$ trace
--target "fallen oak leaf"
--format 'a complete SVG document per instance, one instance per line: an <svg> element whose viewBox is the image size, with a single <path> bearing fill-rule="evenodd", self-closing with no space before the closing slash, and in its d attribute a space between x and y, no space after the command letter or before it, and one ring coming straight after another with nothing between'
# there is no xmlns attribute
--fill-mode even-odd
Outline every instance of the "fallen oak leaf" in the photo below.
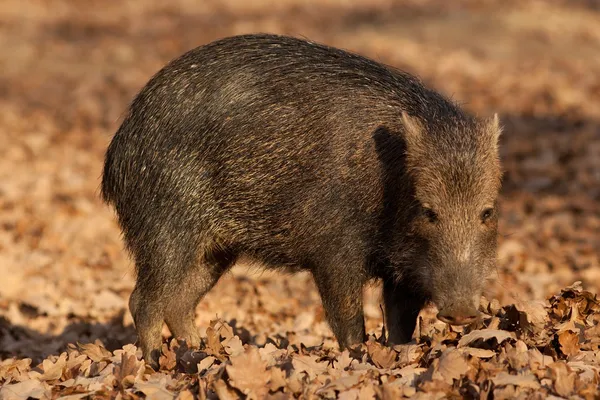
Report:
<svg viewBox="0 0 600 400"><path fill-rule="evenodd" d="M197 364L198 373L200 373L204 371L209 369L214 363L216 359L214 356L208 356L203 359Z"/></svg>
<svg viewBox="0 0 600 400"><path fill-rule="evenodd" d="M510 332L503 330L498 330L484 329L482 330L477 330L473 331L468 334L463 336L459 341L457 347L461 347L468 346L478 341L482 341L485 342L491 339L496 339L497 343L500 344L509 339L514 339L514 334Z"/></svg>
<svg viewBox="0 0 600 400"><path fill-rule="evenodd" d="M318 390L317 390L316 394L321 394L331 389L335 390L340 392L348 390L358 385L361 380L365 375L362 373L354 372L350 372L350 373L332 381Z"/></svg>
<svg viewBox="0 0 600 400"><path fill-rule="evenodd" d="M82 393L77 393L73 394L63 395L58 398L61 400L77 400L85 398L90 398L90 394L92 393L86 392ZM69 393L69 391L66 392Z"/></svg>
<svg viewBox="0 0 600 400"><path fill-rule="evenodd" d="M77 345L80 349L81 353L89 357L92 361L97 362L108 360L113 354L104 347L101 342L97 341L95 343L91 343L83 344L77 343Z"/></svg>
<svg viewBox="0 0 600 400"><path fill-rule="evenodd" d="M42 364L42 368L43 374L35 371L28 372L31 379L37 379L43 381L51 381L58 380L62 377L63 373L66 368L67 354L63 352L56 361L55 363L48 359L43 360Z"/></svg>
<svg viewBox="0 0 600 400"><path fill-rule="evenodd" d="M177 364L177 358L176 353L172 350L171 346L169 346L164 342L161 347L161 354L159 358L159 365L161 370L173 370Z"/></svg>
<svg viewBox="0 0 600 400"><path fill-rule="evenodd" d="M82 366L87 362L92 362L87 356L83 354L79 354L78 352L71 352L67 360L66 367L65 375L67 379L75 377Z"/></svg>
<svg viewBox="0 0 600 400"><path fill-rule="evenodd" d="M578 375L581 380L585 382L589 382L593 383L597 378L600 374L600 367L592 365L587 364L581 361L571 361L567 363L567 364L571 370L575 371Z"/></svg>
<svg viewBox="0 0 600 400"><path fill-rule="evenodd" d="M5 400L17 400L33 398L34 399L51 398L51 388L44 382L35 379L32 379L21 382L4 385L0 389L0 399Z"/></svg>
<svg viewBox="0 0 600 400"><path fill-rule="evenodd" d="M271 375L269 381L269 391L275 392L286 387L286 376L284 371L277 367L270 367L269 371Z"/></svg>
<svg viewBox="0 0 600 400"><path fill-rule="evenodd" d="M176 398L176 400L194 400L195 398L192 392L191 391L186 389L180 392L179 393Z"/></svg>
<svg viewBox="0 0 600 400"><path fill-rule="evenodd" d="M510 385L517 386L525 388L538 389L541 387L539 382L535 375L529 373L516 375L512 375L506 372L501 372L491 379L494 385L500 387Z"/></svg>
<svg viewBox="0 0 600 400"><path fill-rule="evenodd" d="M375 365L379 368L391 368L395 363L395 361L398 353L391 348L386 347L377 342L373 341L369 341L367 344L367 351L371 359Z"/></svg>
<svg viewBox="0 0 600 400"><path fill-rule="evenodd" d="M236 335L229 338L230 339L225 339L222 343L226 353L233 357L234 357L244 352L244 347L240 338Z"/></svg>
<svg viewBox="0 0 600 400"><path fill-rule="evenodd" d="M415 385L417 378L428 370L425 368L417 367L413 365L409 365L395 372L396 375L400 375L394 380L394 384L405 386L411 386Z"/></svg>
<svg viewBox="0 0 600 400"><path fill-rule="evenodd" d="M423 353L422 346L413 343L409 344L396 345L392 348L398 353L398 362L404 365L411 364L417 360L421 357Z"/></svg>
<svg viewBox="0 0 600 400"><path fill-rule="evenodd" d="M114 376L124 389L133 386L136 377L140 377L144 370L145 366L143 362L138 361L135 355L123 352L121 355L121 360L120 364L115 366Z"/></svg>
<svg viewBox="0 0 600 400"><path fill-rule="evenodd" d="M172 400L175 396L171 391L166 388L171 378L163 374L156 373L151 375L147 381L140 381L136 382L134 386L136 390L140 391L145 395L147 399L157 400L168 399Z"/></svg>
<svg viewBox="0 0 600 400"><path fill-rule="evenodd" d="M359 390L358 400L368 400L375 399L377 395L373 385L366 385L357 390Z"/></svg>
<svg viewBox="0 0 600 400"><path fill-rule="evenodd" d="M554 383L554 388L557 394L561 396L566 397L574 393L575 389L575 385L577 376L576 372L572 371L566 363L561 361L552 363L548 367L551 372L551 376Z"/></svg>
<svg viewBox="0 0 600 400"><path fill-rule="evenodd" d="M218 332L219 336L224 339L229 339L233 337L234 333L233 329L226 321L222 320L217 320L214 326L215 331Z"/></svg>
<svg viewBox="0 0 600 400"><path fill-rule="evenodd" d="M543 301L521 301L516 303L515 306L518 311L522 312L526 315L526 319L528 323L538 328L543 328L545 325L548 317L547 306Z"/></svg>
<svg viewBox="0 0 600 400"><path fill-rule="evenodd" d="M272 366L278 363L286 354L286 350L279 349L271 343L267 343L264 347L259 348L259 352L262 359L266 362L268 366Z"/></svg>
<svg viewBox="0 0 600 400"><path fill-rule="evenodd" d="M10 358L0 362L0 379L4 382L14 380L21 381L29 378L27 374L30 370L30 367L32 360L29 358L19 360L15 358Z"/></svg>
<svg viewBox="0 0 600 400"><path fill-rule="evenodd" d="M360 393L359 389L351 389L349 390L343 391L338 394L337 397L338 400L358 400L360 395Z"/></svg>
<svg viewBox="0 0 600 400"><path fill-rule="evenodd" d="M578 353L580 351L579 336L577 333L570 330L566 330L559 334L558 335L558 341L560 346L560 350L567 356L571 356Z"/></svg>
<svg viewBox="0 0 600 400"><path fill-rule="evenodd" d="M311 380L315 379L316 376L323 373L327 371L327 363L323 362L318 362L318 357L313 355L299 355L301 354L292 356L292 364L295 371L299 373L302 372L306 372Z"/></svg>
<svg viewBox="0 0 600 400"><path fill-rule="evenodd" d="M465 348L461 348L462 353L465 354L469 355L476 358L481 358L485 359L490 358L498 354L494 351L486 349L482 349L473 347L463 347Z"/></svg>
<svg viewBox="0 0 600 400"><path fill-rule="evenodd" d="M215 392L220 400L236 400L240 397L231 389L227 385L221 378L213 383L213 387Z"/></svg>
<svg viewBox="0 0 600 400"><path fill-rule="evenodd" d="M395 382L391 383L384 383L379 389L380 395L379 397L383 399L397 399L403 397L403 387Z"/></svg>
<svg viewBox="0 0 600 400"><path fill-rule="evenodd" d="M459 379L469 371L469 365L464 358L460 351L454 348L452 348L444 351L439 359L439 363L434 363L433 379L439 379L450 385L453 384L454 379Z"/></svg>
<svg viewBox="0 0 600 400"><path fill-rule="evenodd" d="M216 330L212 327L208 327L206 331L207 339L206 346L204 350L207 354L212 355L222 360L224 360L223 354L224 350L223 346L220 340L220 336Z"/></svg>
<svg viewBox="0 0 600 400"><path fill-rule="evenodd" d="M346 349L336 358L336 360L334 363L334 367L343 370L349 368L353 363L356 364L358 363L358 360L350 356L350 352Z"/></svg>
<svg viewBox="0 0 600 400"><path fill-rule="evenodd" d="M305 375L301 373L294 371L287 379L286 384L287 388L292 394L298 395L302 392L304 384L305 379Z"/></svg>
<svg viewBox="0 0 600 400"><path fill-rule="evenodd" d="M229 377L231 386L236 388L246 395L256 398L262 398L267 394L268 390L267 384L270 378L271 374L267 369L267 363L261 359L258 349L255 347L250 347L243 353L230 359L231 365L226 365L226 370Z"/></svg>

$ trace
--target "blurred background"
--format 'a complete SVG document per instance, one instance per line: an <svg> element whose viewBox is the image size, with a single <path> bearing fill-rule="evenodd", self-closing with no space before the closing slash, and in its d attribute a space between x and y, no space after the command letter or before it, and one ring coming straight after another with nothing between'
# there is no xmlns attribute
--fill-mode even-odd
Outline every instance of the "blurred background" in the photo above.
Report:
<svg viewBox="0 0 600 400"><path fill-rule="evenodd" d="M113 211L99 201L99 188L103 154L132 97L160 67L183 52L222 37L250 32L270 32L299 36L356 52L419 75L425 82L457 100L472 112L486 117L498 111L504 128L501 151L505 174L501 203L502 217L497 278L486 294L504 305L532 299L542 300L578 280L593 293L600 289L600 1L433 0L253 0L198 1L2 0L0 7L0 356L41 357L61 351L68 343L101 340L111 349L136 340L126 303L134 283L133 266L124 251ZM258 344L269 335L293 335L308 346L330 336L315 288L307 275L287 276L252 272L240 265L220 282L199 305L197 322L203 331L215 315L253 333ZM367 289L367 327L370 332L381 328L377 288Z"/></svg>

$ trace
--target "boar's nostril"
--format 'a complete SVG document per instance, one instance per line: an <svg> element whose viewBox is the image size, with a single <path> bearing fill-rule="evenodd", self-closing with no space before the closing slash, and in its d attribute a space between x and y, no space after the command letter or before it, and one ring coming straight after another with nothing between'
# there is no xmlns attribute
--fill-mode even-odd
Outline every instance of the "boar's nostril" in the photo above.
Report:
<svg viewBox="0 0 600 400"><path fill-rule="evenodd" d="M478 317L478 313L454 314L440 312L437 316L438 319L449 324L454 325L466 325L476 321Z"/></svg>

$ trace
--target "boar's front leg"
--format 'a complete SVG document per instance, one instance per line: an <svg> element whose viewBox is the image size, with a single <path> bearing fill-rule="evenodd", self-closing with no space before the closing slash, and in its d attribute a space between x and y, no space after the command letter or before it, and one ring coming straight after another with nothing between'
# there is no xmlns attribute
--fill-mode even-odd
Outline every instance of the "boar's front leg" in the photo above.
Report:
<svg viewBox="0 0 600 400"><path fill-rule="evenodd" d="M388 342L390 345L410 342L415 329L418 315L426 301L426 297L404 283L399 284L389 279L383 283L383 295L385 306L385 310L386 324L388 332Z"/></svg>
<svg viewBox="0 0 600 400"><path fill-rule="evenodd" d="M341 269L339 264L332 268L322 265L313 270L313 275L321 297L326 317L341 349L347 348L365 341L366 336L365 332L362 291L364 280L350 269Z"/></svg>

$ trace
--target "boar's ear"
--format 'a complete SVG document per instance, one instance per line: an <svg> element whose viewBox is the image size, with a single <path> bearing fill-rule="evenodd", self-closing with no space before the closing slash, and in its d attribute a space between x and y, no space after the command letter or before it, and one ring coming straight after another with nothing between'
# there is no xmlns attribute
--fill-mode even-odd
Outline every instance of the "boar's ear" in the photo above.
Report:
<svg viewBox="0 0 600 400"><path fill-rule="evenodd" d="M492 141L492 145L496 148L498 147L499 138L502 132L502 128L500 125L499 118L497 113L495 113L494 116L488 119L485 124L486 137L487 137Z"/></svg>
<svg viewBox="0 0 600 400"><path fill-rule="evenodd" d="M404 129L404 137L407 144L410 149L411 147L413 151L419 149L417 148L422 147L423 127L421 123L415 117L409 116L406 112L402 112L402 121Z"/></svg>

